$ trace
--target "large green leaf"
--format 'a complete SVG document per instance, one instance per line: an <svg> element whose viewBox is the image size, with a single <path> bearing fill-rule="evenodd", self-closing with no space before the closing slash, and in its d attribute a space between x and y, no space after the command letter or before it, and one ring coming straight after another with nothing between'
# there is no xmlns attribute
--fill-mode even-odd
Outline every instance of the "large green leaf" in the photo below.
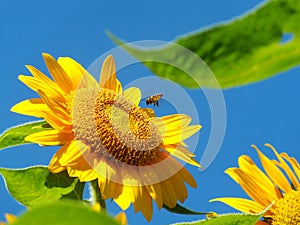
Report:
<svg viewBox="0 0 300 225"><path fill-rule="evenodd" d="M54 203L39 206L33 208L29 211L20 216L17 220L13 225L118 225L118 223L112 218L106 214L101 212L99 213L94 211L89 207L83 205L79 203L66 201L62 201Z"/></svg>
<svg viewBox="0 0 300 225"><path fill-rule="evenodd" d="M196 60L186 52L182 51L174 44L177 44L190 50L202 59L209 66L222 88L228 88L247 84L265 79L296 66L300 64L300 31L299 27L300 15L300 1L296 0L268 0L263 5L242 17L235 19L230 22L217 25L186 35L175 40L173 44L168 44L160 48L143 48L131 45L123 45L122 47L135 57L144 63L151 71L159 76L168 78L185 86L195 88L202 86L217 88L218 84L214 81L214 77L207 74L207 70L199 68L199 61ZM283 34L289 34L293 35L293 39L285 43L281 42ZM110 33L107 34L118 44L121 45L125 43ZM171 65L172 62L177 68Z"/></svg>
<svg viewBox="0 0 300 225"><path fill-rule="evenodd" d="M36 122L32 122L23 124L10 128L3 132L0 136L0 150L6 148L10 147L24 144L29 143L23 139L27 136L34 133L49 129L52 129L50 125L45 121L34 121Z"/></svg>
<svg viewBox="0 0 300 225"><path fill-rule="evenodd" d="M260 219L261 215L254 215L234 214L227 214L229 215L224 215L213 218L208 219L199 221L191 222L175 223L178 225L253 225Z"/></svg>
<svg viewBox="0 0 300 225"><path fill-rule="evenodd" d="M56 174L50 173L47 167L40 167L32 167L24 169L10 169L0 168L0 173L5 179L7 188L10 193L15 199L21 203L26 206L31 206L64 198L75 199L82 199L82 196L84 187L84 183L80 183L77 178L70 178L66 171Z"/></svg>
<svg viewBox="0 0 300 225"><path fill-rule="evenodd" d="M164 204L163 203L163 208L164 208L168 211L172 213L180 214L193 215L204 215L212 213L210 212L202 212L194 211L182 206L181 205L177 203L175 207L174 208L170 208Z"/></svg>

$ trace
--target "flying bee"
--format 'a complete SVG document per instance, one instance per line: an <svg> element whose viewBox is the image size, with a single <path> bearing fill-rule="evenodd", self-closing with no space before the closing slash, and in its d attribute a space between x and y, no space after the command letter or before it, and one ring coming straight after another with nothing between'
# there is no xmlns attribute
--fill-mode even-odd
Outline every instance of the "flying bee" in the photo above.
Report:
<svg viewBox="0 0 300 225"><path fill-rule="evenodd" d="M162 98L163 94L162 93L158 93L160 94L157 94L147 97L145 101L146 101L146 105L153 104L153 106L159 106L158 101Z"/></svg>

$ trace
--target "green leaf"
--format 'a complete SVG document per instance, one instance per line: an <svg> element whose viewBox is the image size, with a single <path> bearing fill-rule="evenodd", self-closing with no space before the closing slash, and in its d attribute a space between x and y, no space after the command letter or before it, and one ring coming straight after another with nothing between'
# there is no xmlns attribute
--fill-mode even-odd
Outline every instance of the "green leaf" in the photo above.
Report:
<svg viewBox="0 0 300 225"><path fill-rule="evenodd" d="M13 225L109 225L119 225L113 218L102 212L99 213L94 211L89 207L88 207L76 202L60 201L55 203L43 205L38 206L33 208L29 211L20 216L17 220Z"/></svg>
<svg viewBox="0 0 300 225"><path fill-rule="evenodd" d="M178 225L255 225L258 220L271 208L274 203L274 202L271 204L258 214L229 214L217 215L215 212L207 213L207 217L208 219L191 222L175 223Z"/></svg>
<svg viewBox="0 0 300 225"><path fill-rule="evenodd" d="M214 77L208 74L207 69L199 69L199 61L196 60L186 52L182 51L178 48L177 44L192 51L195 55L199 57L209 66L222 88L229 88L247 84L265 79L296 66L300 64L300 32L299 28L300 14L300 1L296 0L269 0L258 8L247 14L230 22L220 24L186 35L175 40L173 44L169 44L159 48L143 48L131 45L123 45L122 47L135 57L144 63L151 71L159 76L167 78L179 83L187 87L194 88L201 86L214 88L218 88L218 83L214 81ZM285 43L281 43L281 39L284 34L289 34L293 35L293 39ZM119 45L125 43L110 33L108 33L111 39ZM171 65L172 62L177 68Z"/></svg>
<svg viewBox="0 0 300 225"><path fill-rule="evenodd" d="M175 223L178 225L253 225L260 219L261 215L254 215L236 214L229 214L220 216L217 217L199 221L191 222Z"/></svg>
<svg viewBox="0 0 300 225"><path fill-rule="evenodd" d="M210 212L200 212L194 211L182 206L181 205L177 203L175 207L176 208L170 208L164 204L163 207L164 208L168 211L172 213L180 214L195 215L204 215L212 213Z"/></svg>
<svg viewBox="0 0 300 225"><path fill-rule="evenodd" d="M82 196L84 187L84 183L80 183L77 178L70 178L66 171L56 174L50 173L47 167L32 167L24 169L10 169L0 168L0 173L5 179L7 188L10 193L15 199L21 203L26 206L31 206L55 200L68 198L71 199L82 199Z"/></svg>
<svg viewBox="0 0 300 225"><path fill-rule="evenodd" d="M24 140L25 137L31 134L46 130L52 129L52 127L45 121L34 121L36 122L32 122L23 124L13 127L10 128L3 132L0 136L0 150L6 148L14 146L16 146L24 144L29 143Z"/></svg>

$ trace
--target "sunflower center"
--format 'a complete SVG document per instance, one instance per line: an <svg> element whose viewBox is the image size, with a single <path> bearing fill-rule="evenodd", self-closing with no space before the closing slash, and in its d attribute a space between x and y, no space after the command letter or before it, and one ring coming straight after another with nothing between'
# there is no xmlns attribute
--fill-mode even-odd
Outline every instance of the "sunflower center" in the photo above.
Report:
<svg viewBox="0 0 300 225"><path fill-rule="evenodd" d="M151 161L156 157L159 150L159 146L162 141L156 126L151 121L147 114L137 106L132 103L122 95L118 95L112 90L100 88L85 88L77 91L75 95L73 109L73 127L76 139L80 140L90 147L91 151L101 158L112 159L131 165L140 166L151 164Z"/></svg>
<svg viewBox="0 0 300 225"><path fill-rule="evenodd" d="M276 208L271 212L275 215L272 216L273 220L273 221L272 225L296 225L300 224L300 191L294 191L294 190L290 192L284 195L285 196L276 203Z"/></svg>

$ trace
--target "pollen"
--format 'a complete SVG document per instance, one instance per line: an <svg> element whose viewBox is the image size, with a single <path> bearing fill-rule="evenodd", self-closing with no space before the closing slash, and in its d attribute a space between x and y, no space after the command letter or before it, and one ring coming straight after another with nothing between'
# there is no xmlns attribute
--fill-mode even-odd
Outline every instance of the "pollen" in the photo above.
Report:
<svg viewBox="0 0 300 225"><path fill-rule="evenodd" d="M272 210L273 216L272 215L273 220L272 225L299 225L300 223L300 190L296 191L294 190L284 195L284 197L279 200L276 204L276 208Z"/></svg>
<svg viewBox="0 0 300 225"><path fill-rule="evenodd" d="M83 141L86 145L90 147L90 151L102 158L113 159L130 165L141 166L150 165L154 158L157 156L162 139L157 128L146 113L138 106L132 103L121 94L117 94L109 89L99 88L84 88L77 90L74 96L73 111L73 131L77 140Z"/></svg>

